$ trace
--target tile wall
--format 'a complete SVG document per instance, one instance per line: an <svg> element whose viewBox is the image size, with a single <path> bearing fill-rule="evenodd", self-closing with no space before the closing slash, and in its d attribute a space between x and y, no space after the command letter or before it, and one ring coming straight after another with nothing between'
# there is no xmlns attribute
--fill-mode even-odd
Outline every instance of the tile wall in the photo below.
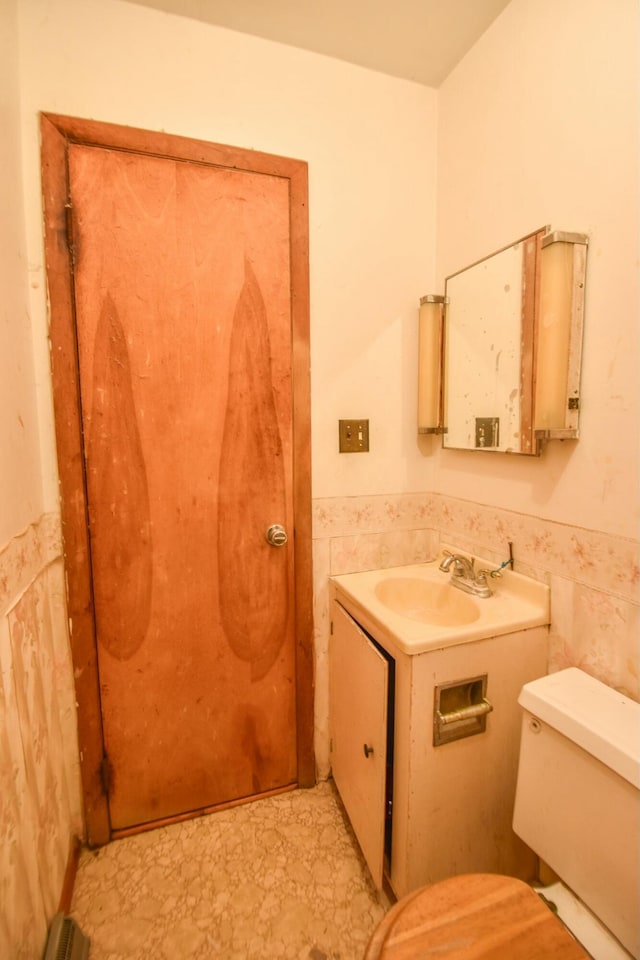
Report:
<svg viewBox="0 0 640 960"><path fill-rule="evenodd" d="M0 550L0 905L0 957L33 958L41 955L50 921L57 909L73 838L82 834L82 825L75 701L66 614L65 587L58 517L47 514Z"/></svg>
<svg viewBox="0 0 640 960"><path fill-rule="evenodd" d="M316 746L319 778L327 778L330 769L328 742L328 576L433 559L441 542L499 563L508 555L508 541L513 542L516 570L550 583L552 616L549 670L576 665L635 699L640 699L638 675L639 594L638 542L437 494L399 495L317 499L313 507L316 674ZM58 517L48 513L0 551L0 897L0 955L22 957L39 956L50 918L56 910L72 837L82 834L75 700L64 599L64 577Z"/></svg>
<svg viewBox="0 0 640 960"><path fill-rule="evenodd" d="M575 665L636 700L640 699L638 671L639 619L638 588L640 577L637 541L436 494L397 495L319 499L313 505L314 594L316 666L316 756L319 779L327 777L330 768L328 739L328 674L327 661L329 625L328 576L424 561L434 558L441 542L500 564L509 555L508 543L512 541L516 570L551 585L550 672Z"/></svg>

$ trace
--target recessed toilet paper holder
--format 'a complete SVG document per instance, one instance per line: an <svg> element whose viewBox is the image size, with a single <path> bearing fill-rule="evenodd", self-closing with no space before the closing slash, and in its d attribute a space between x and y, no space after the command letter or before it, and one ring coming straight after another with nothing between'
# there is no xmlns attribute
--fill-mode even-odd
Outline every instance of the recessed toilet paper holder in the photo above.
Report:
<svg viewBox="0 0 640 960"><path fill-rule="evenodd" d="M493 706L486 698L488 675L484 674L472 678L435 685L434 693L433 746L439 746L460 739L485 732L487 715L493 710Z"/></svg>

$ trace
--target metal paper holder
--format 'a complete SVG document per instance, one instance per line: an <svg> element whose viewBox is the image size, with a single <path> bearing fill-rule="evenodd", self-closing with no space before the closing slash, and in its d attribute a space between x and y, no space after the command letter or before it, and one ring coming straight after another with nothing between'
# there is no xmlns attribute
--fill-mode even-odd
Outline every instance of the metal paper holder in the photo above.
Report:
<svg viewBox="0 0 640 960"><path fill-rule="evenodd" d="M474 735L485 731L487 715L493 710L493 706L486 698L487 674L481 676L436 686L434 692L434 725L433 744L437 746Z"/></svg>

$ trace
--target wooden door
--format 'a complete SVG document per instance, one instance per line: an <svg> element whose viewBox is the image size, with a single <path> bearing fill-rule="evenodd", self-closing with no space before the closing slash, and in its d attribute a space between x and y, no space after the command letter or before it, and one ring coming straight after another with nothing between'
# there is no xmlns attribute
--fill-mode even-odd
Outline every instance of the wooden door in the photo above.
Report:
<svg viewBox="0 0 640 960"><path fill-rule="evenodd" d="M78 498L78 463L70 469L66 452L69 391L56 376L56 346L67 352L72 334L77 357L75 414L82 439L82 491L90 593L95 675L100 711L99 787L107 798L109 831L119 831L310 782L310 688L308 619L308 558L301 510L309 505L298 475L308 444L295 433L309 429L306 411L298 407L295 381L300 334L296 297L300 295L299 220L292 216L291 176L282 176L281 164L257 163L255 154L225 156L225 148L172 138L134 133L95 123L82 137L66 120L64 151L68 240L73 262L70 304L75 320L54 343L54 379L64 500ZM271 523L283 524L290 537L286 546L270 546L264 536ZM48 118L60 138L61 118ZM95 784L90 776L89 802L95 804ZM104 810L95 831L104 831Z"/></svg>
<svg viewBox="0 0 640 960"><path fill-rule="evenodd" d="M332 600L332 630L329 654L331 720L331 752L332 774L375 884L380 890L383 886L387 762L388 662L336 600Z"/></svg>

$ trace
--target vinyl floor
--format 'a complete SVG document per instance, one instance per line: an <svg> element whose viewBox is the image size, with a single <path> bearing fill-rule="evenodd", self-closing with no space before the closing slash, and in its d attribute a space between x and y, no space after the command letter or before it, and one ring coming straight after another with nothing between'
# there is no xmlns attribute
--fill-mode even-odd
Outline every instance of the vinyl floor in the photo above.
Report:
<svg viewBox="0 0 640 960"><path fill-rule="evenodd" d="M361 960L371 933L386 910L373 885L333 784L327 781L310 790L297 790L112 842L97 851L82 851L76 879L71 915L91 941L90 960L278 960Z"/></svg>

